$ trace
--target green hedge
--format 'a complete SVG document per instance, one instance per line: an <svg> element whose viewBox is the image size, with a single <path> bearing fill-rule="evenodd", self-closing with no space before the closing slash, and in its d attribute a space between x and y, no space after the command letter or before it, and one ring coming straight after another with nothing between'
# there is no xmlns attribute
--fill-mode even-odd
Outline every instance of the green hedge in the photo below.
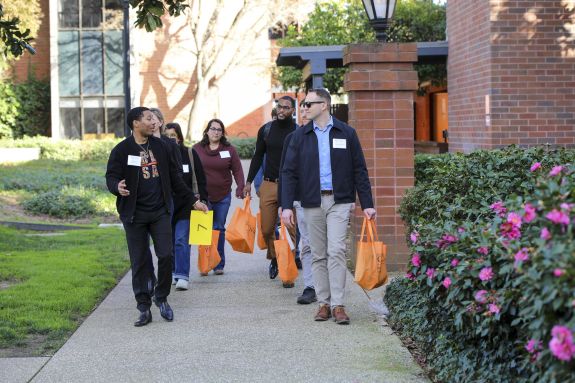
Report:
<svg viewBox="0 0 575 383"><path fill-rule="evenodd" d="M567 150L523 149L512 147L501 150L479 151L467 155L419 156L416 161L417 185L405 198L400 209L404 220L410 229L409 241L413 254L407 276L390 283L385 299L391 311L389 323L407 337L412 338L427 355L428 363L436 381L445 382L471 381L476 382L572 382L575 368L575 346L573 340L575 329L575 235L573 219L575 215L575 175L573 167L575 152ZM541 163L541 168L530 170L534 163Z"/></svg>
<svg viewBox="0 0 575 383"><path fill-rule="evenodd" d="M19 139L0 139L0 148L18 148L29 147L40 148L40 159L67 160L71 161L86 160L107 160L112 149L121 139L85 140L87 141L75 140L54 140L48 137L37 136L33 137L26 137Z"/></svg>
<svg viewBox="0 0 575 383"><path fill-rule="evenodd" d="M229 141L236 149L240 158L245 159L251 159L254 153L255 149L256 138L255 137L251 138L230 138Z"/></svg>
<svg viewBox="0 0 575 383"><path fill-rule="evenodd" d="M50 85L49 81L32 78L27 81L22 83L4 82L0 82L0 138L19 138L24 136L45 135L49 135L50 123Z"/></svg>

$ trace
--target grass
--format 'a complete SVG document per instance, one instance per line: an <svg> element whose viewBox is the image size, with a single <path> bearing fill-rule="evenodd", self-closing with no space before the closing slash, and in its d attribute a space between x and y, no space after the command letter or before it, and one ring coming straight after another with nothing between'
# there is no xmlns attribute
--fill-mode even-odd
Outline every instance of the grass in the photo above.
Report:
<svg viewBox="0 0 575 383"><path fill-rule="evenodd" d="M116 220L115 196L108 192L105 183L105 176L106 160L67 161L44 159L22 163L0 165L0 201L4 206L7 202L9 206L0 207L0 214L5 217L19 217L18 221L26 221L35 220L28 215L34 215L43 221L52 218L64 219L68 221L82 220L88 223Z"/></svg>
<svg viewBox="0 0 575 383"><path fill-rule="evenodd" d="M0 226L0 356L22 356L51 354L62 345L83 320L96 306L125 273L129 267L126 244L123 231L115 228L66 231L63 235L53 236L25 236L23 232Z"/></svg>

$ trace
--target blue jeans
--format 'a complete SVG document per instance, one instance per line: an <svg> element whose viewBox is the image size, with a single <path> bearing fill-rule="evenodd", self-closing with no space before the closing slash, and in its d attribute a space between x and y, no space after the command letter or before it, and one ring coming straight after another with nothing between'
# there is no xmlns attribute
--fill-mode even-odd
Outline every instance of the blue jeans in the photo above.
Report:
<svg viewBox="0 0 575 383"><path fill-rule="evenodd" d="M210 201L210 207L213 212L213 230L220 230L218 245L218 252L222 261L215 267L215 270L223 270L225 263L225 252L224 248L225 244L225 226L226 220L231 203L231 193L225 197L221 200L217 202Z"/></svg>
<svg viewBox="0 0 575 383"><path fill-rule="evenodd" d="M174 227L174 232L173 236L174 240L174 267L173 278L178 279L189 280L190 266L190 255L191 247L189 244L189 227L190 223L189 219L183 219L178 221L177 221Z"/></svg>

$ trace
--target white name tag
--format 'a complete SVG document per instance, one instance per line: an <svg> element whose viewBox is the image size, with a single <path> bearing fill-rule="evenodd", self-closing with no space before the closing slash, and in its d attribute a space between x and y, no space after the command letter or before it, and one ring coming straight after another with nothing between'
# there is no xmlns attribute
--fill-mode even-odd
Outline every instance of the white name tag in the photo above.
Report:
<svg viewBox="0 0 575 383"><path fill-rule="evenodd" d="M230 152L228 151L220 151L219 153L221 158L230 158Z"/></svg>
<svg viewBox="0 0 575 383"><path fill-rule="evenodd" d="M183 173L189 173L189 165L187 164L183 164Z"/></svg>
<svg viewBox="0 0 575 383"><path fill-rule="evenodd" d="M129 155L128 158L128 163L127 161L128 166L136 166L140 167L141 165L141 160L140 156Z"/></svg>
<svg viewBox="0 0 575 383"><path fill-rule="evenodd" d="M336 149L346 149L346 139L340 139L334 138L333 141L333 148Z"/></svg>

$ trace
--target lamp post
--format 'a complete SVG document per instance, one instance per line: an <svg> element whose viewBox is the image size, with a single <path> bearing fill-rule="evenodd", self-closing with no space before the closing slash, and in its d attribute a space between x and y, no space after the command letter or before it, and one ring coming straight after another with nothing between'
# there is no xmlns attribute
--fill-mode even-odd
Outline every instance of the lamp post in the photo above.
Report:
<svg viewBox="0 0 575 383"><path fill-rule="evenodd" d="M377 40L381 42L385 42L387 38L386 32L387 30L395 8L396 0L362 0L365 9L371 25L375 31Z"/></svg>
<svg viewBox="0 0 575 383"><path fill-rule="evenodd" d="M122 35L123 47L123 80L124 102L125 114L124 112L125 137L131 136L131 131L127 123L126 118L127 114L131 108L130 87L130 60L129 53L130 49L129 34L129 9L130 7L129 0L123 0L123 31Z"/></svg>

